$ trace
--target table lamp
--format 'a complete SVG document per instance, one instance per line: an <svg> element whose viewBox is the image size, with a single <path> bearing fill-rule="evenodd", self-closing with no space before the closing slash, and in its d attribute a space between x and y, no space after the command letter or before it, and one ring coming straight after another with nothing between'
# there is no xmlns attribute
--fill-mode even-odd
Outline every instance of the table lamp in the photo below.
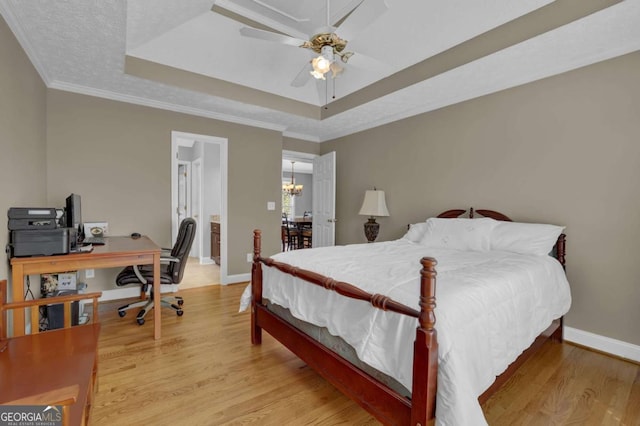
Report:
<svg viewBox="0 0 640 426"><path fill-rule="evenodd" d="M376 216L389 216L389 213L386 204L384 191L379 191L374 188L374 190L366 190L363 203L359 213L361 215L369 216L368 222L364 223L364 230L367 240L371 243L377 238L380 226L375 219Z"/></svg>

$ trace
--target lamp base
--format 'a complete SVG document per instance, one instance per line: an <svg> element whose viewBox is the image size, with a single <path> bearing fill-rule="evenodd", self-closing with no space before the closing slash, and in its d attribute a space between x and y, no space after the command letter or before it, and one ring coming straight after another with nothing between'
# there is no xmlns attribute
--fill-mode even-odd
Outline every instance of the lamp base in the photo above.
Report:
<svg viewBox="0 0 640 426"><path fill-rule="evenodd" d="M375 217L369 217L368 222L364 224L364 229L365 235L369 243L374 242L376 239L378 235L379 231L379 227L380 225L375 221Z"/></svg>

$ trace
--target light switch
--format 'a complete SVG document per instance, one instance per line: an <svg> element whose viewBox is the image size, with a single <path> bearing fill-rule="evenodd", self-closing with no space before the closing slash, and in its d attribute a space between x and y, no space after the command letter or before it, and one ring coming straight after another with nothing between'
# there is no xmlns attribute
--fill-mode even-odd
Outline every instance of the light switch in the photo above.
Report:
<svg viewBox="0 0 640 426"><path fill-rule="evenodd" d="M275 210L275 202L271 201L270 200L267 204L267 208L270 212L271 211Z"/></svg>

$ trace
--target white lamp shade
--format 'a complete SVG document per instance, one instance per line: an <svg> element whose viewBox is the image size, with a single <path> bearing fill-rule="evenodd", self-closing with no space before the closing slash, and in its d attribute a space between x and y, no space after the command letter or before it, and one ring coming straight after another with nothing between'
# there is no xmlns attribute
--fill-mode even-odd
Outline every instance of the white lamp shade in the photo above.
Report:
<svg viewBox="0 0 640 426"><path fill-rule="evenodd" d="M359 214L367 216L389 216L389 213L386 204L384 191L372 190L367 190L365 194L364 200L361 208Z"/></svg>

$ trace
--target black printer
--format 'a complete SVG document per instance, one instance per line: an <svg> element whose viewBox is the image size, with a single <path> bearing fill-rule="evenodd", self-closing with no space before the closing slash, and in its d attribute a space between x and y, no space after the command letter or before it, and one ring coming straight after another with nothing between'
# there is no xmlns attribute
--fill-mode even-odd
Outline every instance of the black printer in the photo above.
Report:
<svg viewBox="0 0 640 426"><path fill-rule="evenodd" d="M42 256L66 254L75 248L77 236L75 228L61 227L56 209L52 208L13 207L8 210L8 227L10 231L10 255L14 257L33 256Z"/></svg>

